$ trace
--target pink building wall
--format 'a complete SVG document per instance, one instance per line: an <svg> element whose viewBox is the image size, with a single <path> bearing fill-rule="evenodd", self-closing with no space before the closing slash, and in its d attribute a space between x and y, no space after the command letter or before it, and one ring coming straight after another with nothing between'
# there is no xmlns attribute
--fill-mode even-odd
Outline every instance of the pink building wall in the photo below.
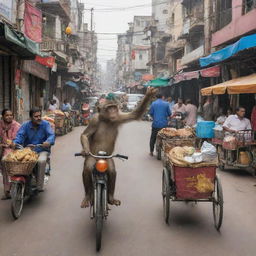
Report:
<svg viewBox="0 0 256 256"><path fill-rule="evenodd" d="M231 40L239 37L251 31L256 30L256 8L242 16L243 12L243 0L233 0L232 3L232 22L220 30L212 34L212 39L211 46L214 47L218 46L227 42Z"/></svg>

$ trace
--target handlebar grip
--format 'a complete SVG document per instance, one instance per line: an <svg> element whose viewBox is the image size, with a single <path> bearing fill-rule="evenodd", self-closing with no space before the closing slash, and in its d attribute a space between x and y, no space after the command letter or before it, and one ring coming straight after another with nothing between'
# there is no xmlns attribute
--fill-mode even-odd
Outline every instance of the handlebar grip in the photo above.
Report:
<svg viewBox="0 0 256 256"><path fill-rule="evenodd" d="M128 156L117 154L116 157L121 158L128 160Z"/></svg>
<svg viewBox="0 0 256 256"><path fill-rule="evenodd" d="M80 156L82 156L82 154L80 153L75 153L74 155L75 157Z"/></svg>

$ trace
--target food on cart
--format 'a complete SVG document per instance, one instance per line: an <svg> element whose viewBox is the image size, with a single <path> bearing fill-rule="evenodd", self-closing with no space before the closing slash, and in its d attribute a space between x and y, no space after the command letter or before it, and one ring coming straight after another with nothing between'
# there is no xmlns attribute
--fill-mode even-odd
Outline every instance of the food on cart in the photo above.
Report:
<svg viewBox="0 0 256 256"><path fill-rule="evenodd" d="M63 112L60 110L55 110L54 113L56 116L65 116L64 112Z"/></svg>
<svg viewBox="0 0 256 256"><path fill-rule="evenodd" d="M177 136L181 137L185 137L185 138L189 137L193 137L194 135L193 130L190 128L185 128L181 129L178 129L177 132Z"/></svg>
<svg viewBox="0 0 256 256"><path fill-rule="evenodd" d="M239 151L239 163L243 165L249 165L252 161L252 159L250 153L245 151L241 151L240 153Z"/></svg>
<svg viewBox="0 0 256 256"><path fill-rule="evenodd" d="M5 161L16 162L23 162L21 163L29 162L33 162L37 161L39 156L38 155L37 153L33 151L29 148L25 148L25 149L16 150L10 153L6 156Z"/></svg>
<svg viewBox="0 0 256 256"><path fill-rule="evenodd" d="M185 138L194 137L194 133L192 128L184 128L180 129L170 128L163 128L159 133L159 135L164 137L171 138L177 137L181 138Z"/></svg>
<svg viewBox="0 0 256 256"><path fill-rule="evenodd" d="M217 154L216 149L213 145L206 142L202 145L201 151L197 152L195 148L186 146L182 147L176 147L172 148L168 154L168 158L169 158L171 162L179 165L183 165L183 164L187 165L191 165L200 163L204 162L205 163L213 162L216 163L217 159Z"/></svg>

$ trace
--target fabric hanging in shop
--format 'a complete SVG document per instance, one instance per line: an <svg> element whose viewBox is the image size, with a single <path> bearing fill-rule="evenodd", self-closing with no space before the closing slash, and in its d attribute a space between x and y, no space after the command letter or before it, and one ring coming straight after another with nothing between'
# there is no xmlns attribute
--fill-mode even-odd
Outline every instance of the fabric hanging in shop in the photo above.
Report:
<svg viewBox="0 0 256 256"><path fill-rule="evenodd" d="M79 88L79 87L75 82L71 81L67 81L65 84L68 86L75 88L78 92Z"/></svg>
<svg viewBox="0 0 256 256"><path fill-rule="evenodd" d="M235 43L226 47L207 56L199 59L200 65L202 67L209 66L207 65L218 63L227 59L233 56L239 52L243 50L248 49L254 47L256 47L256 34L254 34L244 37L243 37Z"/></svg>
<svg viewBox="0 0 256 256"><path fill-rule="evenodd" d="M24 22L24 31L26 36L35 42L40 43L42 42L42 12L38 9L36 8L26 1L25 2Z"/></svg>
<svg viewBox="0 0 256 256"><path fill-rule="evenodd" d="M208 96L213 94L217 95L224 94L227 92L229 94L239 94L252 93L256 93L256 73L253 74L248 76L236 78L213 86L201 89L201 94L204 96Z"/></svg>

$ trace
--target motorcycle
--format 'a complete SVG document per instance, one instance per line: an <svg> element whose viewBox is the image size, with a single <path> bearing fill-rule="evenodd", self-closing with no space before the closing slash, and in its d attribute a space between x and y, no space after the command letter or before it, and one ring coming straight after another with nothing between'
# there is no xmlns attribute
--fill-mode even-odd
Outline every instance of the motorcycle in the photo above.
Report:
<svg viewBox="0 0 256 256"><path fill-rule="evenodd" d="M90 152L89 155L97 160L92 172L93 190L94 188L93 199L90 206L90 213L91 219L95 219L96 229L96 251L99 251L101 248L102 233L103 225L103 220L107 218L109 210L108 205L108 176L107 172L108 168L108 164L107 160L114 158L124 159L128 160L128 157L123 155L118 154L114 155L107 155L106 152L100 151L98 155L94 155ZM81 153L76 153L75 156L81 156Z"/></svg>
<svg viewBox="0 0 256 256"><path fill-rule="evenodd" d="M11 187L11 192L10 190L11 198L11 212L14 219L18 219L21 215L25 201L27 201L33 197L38 195L39 192L36 185L36 177L38 165L36 163L36 165L33 169L32 173L29 175L18 175L12 176L10 177ZM51 165L50 164L50 156L48 156L47 161L45 173L46 174L44 182L47 183L48 181L48 176L50 176ZM43 145L39 144L37 145L28 145L27 147L33 148L34 147L40 147ZM18 149L22 149L23 147L19 145L18 144Z"/></svg>

